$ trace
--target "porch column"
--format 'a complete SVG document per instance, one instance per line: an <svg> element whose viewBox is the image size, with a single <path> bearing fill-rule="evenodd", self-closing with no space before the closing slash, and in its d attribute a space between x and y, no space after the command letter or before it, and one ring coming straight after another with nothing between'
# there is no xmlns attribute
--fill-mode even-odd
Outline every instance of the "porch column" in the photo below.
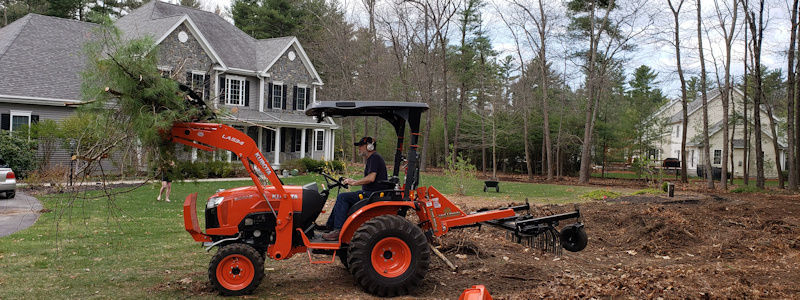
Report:
<svg viewBox="0 0 800 300"><path fill-rule="evenodd" d="M330 129L327 129L323 132L325 133L324 142L324 155L323 160L327 161L330 160L331 150L331 133Z"/></svg>
<svg viewBox="0 0 800 300"><path fill-rule="evenodd" d="M261 152L263 152L263 129L262 127L258 127L258 136L257 140L258 150Z"/></svg>
<svg viewBox="0 0 800 300"><path fill-rule="evenodd" d="M260 81L259 88L259 101L258 108L259 112L263 112L263 107L264 107L263 103L265 98L264 91L264 77L259 76ZM259 149L261 145L259 141ZM259 135L261 132L261 130L259 130Z"/></svg>
<svg viewBox="0 0 800 300"><path fill-rule="evenodd" d="M281 127L276 127L275 129L274 160L273 164L275 167L279 167L280 163L280 149L281 137L280 130L281 132Z"/></svg>
<svg viewBox="0 0 800 300"><path fill-rule="evenodd" d="M306 133L307 129L306 128L302 128L301 131L301 151L300 158L305 158L306 151Z"/></svg>
<svg viewBox="0 0 800 300"><path fill-rule="evenodd" d="M331 138L330 145L331 151L329 160L334 160L335 154L335 132L332 128L331 131Z"/></svg>
<svg viewBox="0 0 800 300"><path fill-rule="evenodd" d="M191 151L191 162L195 162L196 161L198 156L197 152L197 148L192 148Z"/></svg>

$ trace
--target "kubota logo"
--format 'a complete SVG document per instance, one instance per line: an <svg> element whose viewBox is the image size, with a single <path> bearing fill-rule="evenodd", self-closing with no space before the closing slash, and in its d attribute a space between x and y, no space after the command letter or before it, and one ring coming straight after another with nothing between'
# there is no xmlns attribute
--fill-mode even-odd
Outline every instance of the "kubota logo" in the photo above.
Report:
<svg viewBox="0 0 800 300"><path fill-rule="evenodd" d="M256 159L264 170L266 171L266 174L264 175L270 175L271 173L271 171L266 161L262 156L260 152L257 152L255 155Z"/></svg>
<svg viewBox="0 0 800 300"><path fill-rule="evenodd" d="M222 139L228 140L232 142L236 143L240 145L244 145L244 141L242 141L234 137L228 136L224 134L222 135Z"/></svg>

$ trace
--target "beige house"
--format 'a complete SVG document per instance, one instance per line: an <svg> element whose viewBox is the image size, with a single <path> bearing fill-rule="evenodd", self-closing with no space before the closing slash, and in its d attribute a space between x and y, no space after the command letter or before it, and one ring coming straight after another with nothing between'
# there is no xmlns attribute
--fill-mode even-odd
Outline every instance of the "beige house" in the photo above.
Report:
<svg viewBox="0 0 800 300"><path fill-rule="evenodd" d="M682 126L682 107L680 99L670 101L655 112L654 117L660 119L660 124L656 130L651 149L648 154L649 158L660 161L667 158L680 158ZM687 153L687 169L689 176L696 176L698 167L702 168L704 158L702 100L698 98L688 104ZM762 149L764 153L764 169L766 178L778 178L776 162L781 164L782 169L786 170L785 156L786 146L785 128L782 121L777 122L779 153L775 153L773 143L774 138L771 133L769 117L763 104L760 115L762 126ZM735 88L730 92L732 101L729 107L729 120L733 119L734 114L740 116L738 121L729 125L734 146L733 158L734 168L733 175L738 178L743 176L745 147L742 116L745 115L743 102L744 96L741 90ZM718 91L709 95L708 102L710 151L712 167L717 168L721 167L723 148L723 112L721 95ZM749 176L756 177L755 141L753 130L753 115L752 102L749 102L747 114L749 142ZM730 155L729 157L729 173L730 171Z"/></svg>

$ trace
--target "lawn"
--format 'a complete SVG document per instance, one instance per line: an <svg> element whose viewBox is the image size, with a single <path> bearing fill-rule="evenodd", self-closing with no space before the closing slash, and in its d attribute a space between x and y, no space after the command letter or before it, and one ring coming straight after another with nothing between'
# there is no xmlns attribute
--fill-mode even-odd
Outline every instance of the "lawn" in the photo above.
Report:
<svg viewBox="0 0 800 300"><path fill-rule="evenodd" d="M155 202L158 186L153 184L128 193L120 194L111 202L104 198L92 200L78 200L68 207L65 195L50 195L41 197L44 207L53 211L42 214L36 224L30 228L0 239L0 299L41 298L132 298L136 297L183 298L194 295L189 290L196 290L207 281L207 267L212 254L204 251L184 230L181 211L184 196L194 192L199 193L199 210L203 209L204 200L218 189L247 185L252 182L176 182L173 186L172 202ZM470 180L467 194L502 199L523 199L527 197L536 202L562 202L577 201L579 195L598 188L504 182L500 193L483 193L481 181ZM422 184L438 186L444 193L450 193L452 188L442 176L423 175ZM289 263L267 261L267 268L273 267L266 280L300 261ZM323 182L320 176L299 176L285 179L285 184L304 184L312 181ZM307 291L294 296L315 297ZM277 297L281 296L262 292L261 296Z"/></svg>

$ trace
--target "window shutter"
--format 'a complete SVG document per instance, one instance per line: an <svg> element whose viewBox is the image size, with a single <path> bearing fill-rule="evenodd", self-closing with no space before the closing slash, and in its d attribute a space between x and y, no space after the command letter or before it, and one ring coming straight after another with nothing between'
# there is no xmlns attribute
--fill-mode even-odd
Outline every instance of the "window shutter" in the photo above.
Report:
<svg viewBox="0 0 800 300"><path fill-rule="evenodd" d="M205 100L209 99L210 95L210 75L205 75L204 78L204 91L203 100Z"/></svg>
<svg viewBox="0 0 800 300"><path fill-rule="evenodd" d="M287 91L288 85L283 85L283 91L282 89L283 94L282 101L283 99L282 105L282 109L287 109Z"/></svg>
<svg viewBox="0 0 800 300"><path fill-rule="evenodd" d="M280 138L281 136L280 145L280 152L285 152L285 150L286 132L287 128L281 128L280 131Z"/></svg>
<svg viewBox="0 0 800 300"><path fill-rule="evenodd" d="M296 152L296 147L298 135L298 130L293 128L292 131L291 144L290 148L290 152Z"/></svg>
<svg viewBox="0 0 800 300"><path fill-rule="evenodd" d="M249 103L250 95L249 90L250 84L249 80L245 80L244 95L244 106L249 107Z"/></svg>
<svg viewBox="0 0 800 300"><path fill-rule="evenodd" d="M310 90L309 88L305 88L304 95L304 99L301 100L304 102L304 108L306 109L308 108L310 96L309 97Z"/></svg>
<svg viewBox="0 0 800 300"><path fill-rule="evenodd" d="M218 82L219 92L218 97L220 105L225 103L225 96L226 92L225 88L226 84L224 75L220 75L219 78Z"/></svg>
<svg viewBox="0 0 800 300"><path fill-rule="evenodd" d="M0 129L3 130L10 130L10 114L1 114L0 117Z"/></svg>
<svg viewBox="0 0 800 300"><path fill-rule="evenodd" d="M298 87L295 85L293 88L293 107L291 107L295 110L297 110L298 91Z"/></svg>
<svg viewBox="0 0 800 300"><path fill-rule="evenodd" d="M185 84L193 89L194 89L192 79L192 73L190 72L186 72L186 79Z"/></svg>
<svg viewBox="0 0 800 300"><path fill-rule="evenodd" d="M272 97L273 91L273 85L270 81L270 83L268 83L267 97L266 96L267 102L267 108L269 109L273 108L273 95Z"/></svg>
<svg viewBox="0 0 800 300"><path fill-rule="evenodd" d="M32 125L34 124L38 124L39 122L39 115L31 115L31 119L30 121Z"/></svg>
<svg viewBox="0 0 800 300"><path fill-rule="evenodd" d="M311 135L308 131L308 129L302 129L307 131L306 134L305 149L302 150L305 152L310 152L309 150L311 146L312 134Z"/></svg>

